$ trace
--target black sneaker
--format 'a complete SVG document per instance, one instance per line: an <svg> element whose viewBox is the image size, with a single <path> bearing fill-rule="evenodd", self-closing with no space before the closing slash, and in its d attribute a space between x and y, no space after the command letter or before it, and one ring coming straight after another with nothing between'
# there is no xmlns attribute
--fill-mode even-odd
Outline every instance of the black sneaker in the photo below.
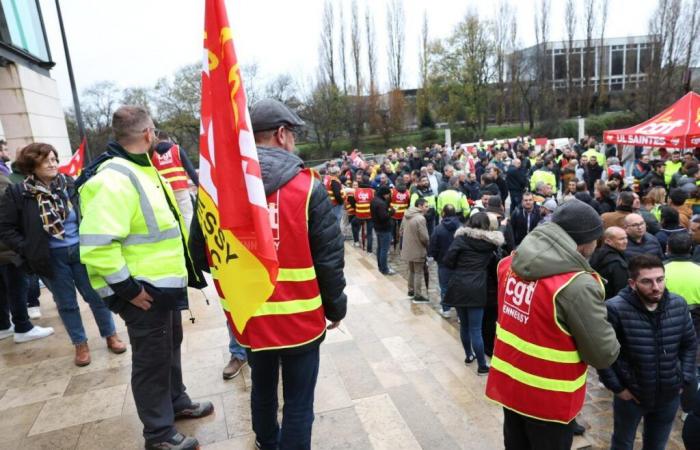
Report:
<svg viewBox="0 0 700 450"><path fill-rule="evenodd" d="M479 367L477 370L477 375L480 376L485 376L489 374L490 367Z"/></svg>
<svg viewBox="0 0 700 450"><path fill-rule="evenodd" d="M414 291L410 290L408 292L408 296L410 297L414 297L415 294Z"/></svg>
<svg viewBox="0 0 700 450"><path fill-rule="evenodd" d="M574 435L580 436L584 434L586 430L584 426L580 425L575 419L571 422L571 427L573 430Z"/></svg>
<svg viewBox="0 0 700 450"><path fill-rule="evenodd" d="M199 448L199 443L196 438L184 436L182 433L177 433L167 441L155 443L146 443L145 448L147 450L195 450Z"/></svg>
<svg viewBox="0 0 700 450"><path fill-rule="evenodd" d="M423 304L430 303L429 299L421 295L417 295L412 299L412 303L417 304Z"/></svg>
<svg viewBox="0 0 700 450"><path fill-rule="evenodd" d="M204 402L192 403L190 407L175 413L175 420L182 419L192 419L201 418L209 415L214 412L214 407L212 403L208 401L202 401Z"/></svg>

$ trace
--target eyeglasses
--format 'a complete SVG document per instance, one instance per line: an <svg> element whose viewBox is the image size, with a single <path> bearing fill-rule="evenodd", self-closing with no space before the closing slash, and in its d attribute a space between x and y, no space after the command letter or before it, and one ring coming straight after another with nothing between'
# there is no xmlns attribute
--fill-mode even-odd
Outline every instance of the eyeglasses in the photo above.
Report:
<svg viewBox="0 0 700 450"><path fill-rule="evenodd" d="M292 134L295 140L296 141L299 137L300 133L301 132L293 127L284 125L285 126L281 126L275 131L274 135L278 133L280 129L282 129L286 130Z"/></svg>

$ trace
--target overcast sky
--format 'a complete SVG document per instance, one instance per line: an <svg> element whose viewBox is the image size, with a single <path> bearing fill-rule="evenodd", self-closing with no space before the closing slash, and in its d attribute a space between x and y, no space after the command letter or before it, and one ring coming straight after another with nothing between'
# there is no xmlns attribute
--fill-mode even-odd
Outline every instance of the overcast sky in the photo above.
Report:
<svg viewBox="0 0 700 450"><path fill-rule="evenodd" d="M159 78L172 75L181 65L201 61L204 12L204 0L60 0L79 92L97 81L112 80L122 88L135 86L152 87ZM289 73L301 84L308 85L316 72L323 0L226 0L229 18L239 59L242 65L257 62L260 79L255 82L260 85L280 74ZM475 0L405 0L404 7L406 15L405 88L415 87L417 77L419 36L423 13L428 12L430 38L445 38L470 8L486 19L492 17L495 9L494 3ZM614 37L644 34L657 0L610 0L606 37ZM58 83L63 103L68 106L72 102L54 0L40 0L53 59L57 63L51 73ZM370 7L374 17L378 47L378 62L380 69L386 67L386 1L357 0L361 12ZM512 4L517 5L520 41L526 46L534 43L533 11L536 0L512 0ZM563 0L551 0L551 39L564 39ZM342 4L349 19L350 0L334 0L336 10ZM380 83L384 88L389 80L385 70L380 70ZM583 39L582 19L579 18L578 36Z"/></svg>

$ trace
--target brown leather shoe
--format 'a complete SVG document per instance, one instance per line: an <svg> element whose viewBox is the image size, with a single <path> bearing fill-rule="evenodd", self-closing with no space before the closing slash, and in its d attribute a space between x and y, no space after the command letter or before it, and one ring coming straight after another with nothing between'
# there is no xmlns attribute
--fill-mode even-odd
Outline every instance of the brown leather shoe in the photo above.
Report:
<svg viewBox="0 0 700 450"><path fill-rule="evenodd" d="M106 338L107 344L108 349L115 354L119 354L124 353L127 349L127 345L121 341L116 334Z"/></svg>
<svg viewBox="0 0 700 450"><path fill-rule="evenodd" d="M247 363L247 361L239 359L235 357L231 357L230 361L226 366L223 371L223 379L228 380L234 378L239 374L241 370Z"/></svg>
<svg viewBox="0 0 700 450"><path fill-rule="evenodd" d="M76 350L74 362L77 366L81 367L89 365L91 361L90 354L87 342L75 345Z"/></svg>

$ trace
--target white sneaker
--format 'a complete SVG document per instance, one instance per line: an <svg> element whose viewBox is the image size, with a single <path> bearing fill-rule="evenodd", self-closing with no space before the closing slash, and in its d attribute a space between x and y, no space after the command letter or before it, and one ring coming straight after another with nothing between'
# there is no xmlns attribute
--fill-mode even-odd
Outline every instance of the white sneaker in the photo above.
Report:
<svg viewBox="0 0 700 450"><path fill-rule="evenodd" d="M0 340L7 338L13 335L14 333L14 326L12 325L7 329L0 330Z"/></svg>
<svg viewBox="0 0 700 450"><path fill-rule="evenodd" d="M447 310L447 311L441 309L440 312L441 316L446 319L449 319L451 316L451 310Z"/></svg>
<svg viewBox="0 0 700 450"><path fill-rule="evenodd" d="M28 307L28 314L30 319L37 319L41 318L42 314L41 313L40 307L36 306L38 307Z"/></svg>
<svg viewBox="0 0 700 450"><path fill-rule="evenodd" d="M44 338L49 336L54 333L54 329L51 327L42 327L35 325L30 331L23 333L14 333L14 343L22 343Z"/></svg>

